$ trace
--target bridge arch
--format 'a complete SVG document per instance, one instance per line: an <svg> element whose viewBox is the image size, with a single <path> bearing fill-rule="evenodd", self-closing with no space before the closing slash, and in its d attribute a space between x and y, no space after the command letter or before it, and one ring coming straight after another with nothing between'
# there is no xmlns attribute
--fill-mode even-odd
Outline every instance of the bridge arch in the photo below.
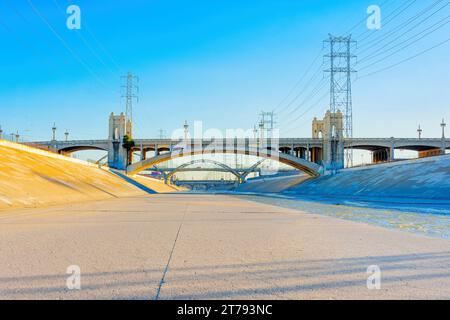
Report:
<svg viewBox="0 0 450 320"><path fill-rule="evenodd" d="M204 148L180 149L167 153L158 155L154 157L132 164L127 167L127 174L134 174L163 162L182 157L209 154L228 153L254 156L274 160L292 167L306 173L311 176L320 176L320 167L318 164L310 162L304 159L298 158L292 155L280 153L278 151L254 148L246 148L232 147L228 148L224 148L220 147L216 148Z"/></svg>
<svg viewBox="0 0 450 320"><path fill-rule="evenodd" d="M70 146L59 149L58 148L58 153L62 153L69 154L80 151L93 150L108 151L106 148L93 145L78 145L74 146Z"/></svg>
<svg viewBox="0 0 450 320"><path fill-rule="evenodd" d="M437 145L433 146L429 145L424 145L410 144L406 144L404 145L397 145L393 148L398 149L414 151L424 151L436 149L440 149L441 146Z"/></svg>
<svg viewBox="0 0 450 320"><path fill-rule="evenodd" d="M188 166L199 163L207 163L215 165L220 167L226 170L230 173L237 177L237 178L240 182L241 178L241 175L235 170L229 166L223 163L214 160L204 159L196 159L198 160L193 160L185 163L179 166L174 170L169 173L166 178L168 181L175 174L181 170L188 167Z"/></svg>

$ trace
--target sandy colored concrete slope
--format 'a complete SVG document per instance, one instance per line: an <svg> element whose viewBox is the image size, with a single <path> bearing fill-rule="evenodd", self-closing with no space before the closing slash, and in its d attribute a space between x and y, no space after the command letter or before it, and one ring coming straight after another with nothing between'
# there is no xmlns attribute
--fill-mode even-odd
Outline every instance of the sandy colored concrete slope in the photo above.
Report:
<svg viewBox="0 0 450 320"><path fill-rule="evenodd" d="M201 299L273 298L278 299L375 299L450 298L450 245L449 241L337 219L249 201L231 196L179 194L173 193L107 200L42 209L21 210L0 215L0 298L25 299L99 299ZM66 285L68 265L78 265L81 270L81 290L68 290ZM367 289L367 267L376 264L381 268L381 290Z"/></svg>
<svg viewBox="0 0 450 320"><path fill-rule="evenodd" d="M0 210L25 207L36 207L75 202L104 199L128 196L144 195L146 193L106 170L100 169L95 166L61 156L52 154L42 151L7 142L1 142L0 147ZM149 188L156 183L148 183Z"/></svg>
<svg viewBox="0 0 450 320"><path fill-rule="evenodd" d="M180 187L173 185L168 185L163 182L163 181L139 175L133 175L131 178L145 186L152 189L153 190L157 193L167 193L181 191L185 191L186 189L182 187Z"/></svg>

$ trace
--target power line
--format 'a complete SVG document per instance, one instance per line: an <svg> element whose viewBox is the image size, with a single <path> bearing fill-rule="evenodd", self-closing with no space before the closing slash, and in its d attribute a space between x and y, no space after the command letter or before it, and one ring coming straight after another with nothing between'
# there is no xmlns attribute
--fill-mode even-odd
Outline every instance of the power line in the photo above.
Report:
<svg viewBox="0 0 450 320"><path fill-rule="evenodd" d="M352 27L343 33L344 34L349 34L361 24L366 22L367 21L367 17L365 17L359 21ZM380 5L378 6L380 7L384 7L390 0L386 0Z"/></svg>
<svg viewBox="0 0 450 320"><path fill-rule="evenodd" d="M423 10L414 16L410 17L407 21L402 22L391 30L385 34L383 34L373 40L370 44L359 46L359 48L357 49L366 48L363 50L359 50L358 53L360 55L365 52L381 43L391 36L396 34L397 33L401 30L405 28L421 16L432 9L444 0L439 0L434 3ZM414 26L416 26L420 25L420 23L419 23Z"/></svg>
<svg viewBox="0 0 450 320"><path fill-rule="evenodd" d="M424 35L424 36L411 43L412 44L422 39L440 29L446 25L450 22L449 17L450 19L450 16L448 16L436 23L423 30L417 34L383 51L385 52L382 53L386 53L399 46L403 45L403 44L408 42L412 39L413 39L436 26L438 26L432 30ZM368 56L363 59L363 61L369 61L378 56L378 55L373 54ZM361 69L362 70L366 68Z"/></svg>
<svg viewBox="0 0 450 320"><path fill-rule="evenodd" d="M447 40L441 43L421 52L420 53L389 66L359 78L362 78L394 67L400 64L408 61L435 48L444 44L449 41ZM433 4L435 5L430 6L423 10L418 14L407 20L409 22L415 21L415 19L430 10L442 1L438 1ZM303 116L313 108L318 106L314 104L299 116L290 121L291 123L296 121ZM426 31L435 26L436 24L434 25L413 36L413 37L405 41L408 41L416 37ZM401 14L399 12L388 21L390 22L392 21ZM399 11L399 8L403 8L407 3L404 3L393 12ZM388 34L394 34L399 31L396 29ZM416 40L416 42L423 38L427 35L431 33L431 31L424 36ZM403 43L397 44L392 48L388 49L390 50L405 42L401 42ZM438 28L433 29L432 33L437 29L443 27L441 24ZM369 57L375 53L371 53L370 55L365 57L365 59ZM410 2L405 9L410 7L411 3ZM439 11L448 5L446 5L438 10ZM388 57L385 57L379 61L380 62ZM357 63L360 63L365 60L363 59ZM327 95L321 97L323 101L323 98ZM445 21L445 19L438 22ZM395 39L398 40L399 37ZM400 51L395 52L394 54ZM393 42L389 42L389 44L391 43ZM447 24L448 22L444 23ZM421 25L420 24L415 25Z"/></svg>
<svg viewBox="0 0 450 320"><path fill-rule="evenodd" d="M96 78L99 83L104 84L104 83L97 75L79 56L59 34L33 3L31 0L27 0L27 2L32 9L35 14L40 18L53 34L62 44L66 49L78 63L84 67L90 74Z"/></svg>
<svg viewBox="0 0 450 320"><path fill-rule="evenodd" d="M433 33L444 26L450 22L450 20L435 28L429 32L408 44L404 46L390 54L374 62L359 69L360 71L368 68L386 60L388 58L402 51L421 40L427 36ZM411 40L411 38L407 40L407 41ZM415 37L418 35L414 36Z"/></svg>
<svg viewBox="0 0 450 320"><path fill-rule="evenodd" d="M310 95L305 98L299 105L289 112L288 112L287 116L291 116L294 113L298 111L302 108L304 104L316 96L324 86L320 84L323 82L324 78L322 78L311 91ZM390 13L387 17L391 17L386 24L392 21L397 17L405 10L411 6L417 0L413 0L411 3L405 2L401 5L397 7L394 11ZM279 113L282 114L303 94L307 91L308 86L310 86L312 82L318 74L322 73L320 69L321 68L323 64L322 64L319 69L311 78L311 79L308 83L306 88L299 92L290 102L285 109L284 109ZM358 25L367 20L366 16L363 20L360 21L351 28L350 31L354 30ZM292 92L298 86L297 83L284 100L283 98L283 102L290 96ZM317 56L313 61L313 62L307 70L310 71L311 68L317 60ZM380 6L385 6L390 0L385 0ZM394 14L401 9L405 9L403 11L397 14ZM308 74L306 73L302 78L302 80ZM280 105L281 103L277 106L277 110ZM369 31L367 31L362 34L364 34ZM297 82L300 83L301 81Z"/></svg>
<svg viewBox="0 0 450 320"><path fill-rule="evenodd" d="M322 77L322 78L316 85L307 97L298 104L296 108L291 111L287 116L288 117L292 116L295 112L299 111L303 106L308 101L315 97L320 90L321 89L325 86L326 82L324 77Z"/></svg>
<svg viewBox="0 0 450 320"><path fill-rule="evenodd" d="M30 42L23 37L16 33L6 24L0 18L0 25L9 33L14 37L16 41L26 49L31 51L42 58L40 61L52 66L57 66L54 60L49 60L48 55L41 50L41 49ZM27 24L30 25L30 22L17 10L15 6L8 1L6 1L7 6L20 18Z"/></svg>
<svg viewBox="0 0 450 320"><path fill-rule="evenodd" d="M379 48L374 51L363 58L361 61L368 59L384 49L385 51L387 51L391 49L386 50L386 46L392 43L401 38L405 35L421 25L426 21L442 10L447 6L450 4L448 3L442 7L434 12L430 15L425 18L405 31L395 38L387 43L385 43ZM387 38L391 35L396 33L404 27L400 27L393 33L386 35ZM381 41L377 41L379 42L374 45L376 47L379 43L383 43L384 39ZM367 49L362 51L359 51L359 55L360 54L367 51ZM410 21L410 22L415 20L419 15L416 16L412 18L415 19ZM400 44L397 44L392 47L393 48L394 48ZM405 24L406 26L410 23L406 22ZM423 31L419 33L419 34L426 31L427 29ZM399 43L401 44L405 42L403 42ZM429 27L430 28L433 26Z"/></svg>
<svg viewBox="0 0 450 320"><path fill-rule="evenodd" d="M75 29L75 32L80 39L83 43L97 60L112 74L114 75L115 73L104 61L89 43L82 34L79 30ZM57 0L53 0L53 1L55 5L65 18L66 15L65 12L61 6L59 4Z"/></svg>
<svg viewBox="0 0 450 320"><path fill-rule="evenodd" d="M289 92L287 96L286 95L284 99L280 100L282 101L272 110L275 111L280 108L283 103L289 98L294 91L303 81L311 70L314 65L316 62L321 56L323 49L322 47L322 49L317 55L309 66L300 78L292 88ZM293 102L291 100L291 102L287 107Z"/></svg>
<svg viewBox="0 0 450 320"><path fill-rule="evenodd" d="M365 78L381 72L384 71L391 69L401 64L411 60L426 53L443 45L450 41L450 38L449 38L435 45L416 54L384 68L375 71L364 75L359 77L359 79Z"/></svg>
<svg viewBox="0 0 450 320"><path fill-rule="evenodd" d="M295 118L290 121L286 126L283 126L283 128L288 128L287 132L288 131L290 131L301 126L296 123L296 122L308 113L320 105L325 98L328 97L329 93L328 91L324 91L326 92L321 96L319 98L316 102L312 104L301 114ZM295 127L291 127L289 126L293 124L297 125ZM309 121L309 120L310 119L306 120Z"/></svg>
<svg viewBox="0 0 450 320"><path fill-rule="evenodd" d="M92 30L89 25L86 21L85 17L83 20L83 27L88 33L91 37L96 43L98 47L99 47L112 63L118 71L122 69L121 67L114 58L106 47L101 43ZM72 4L70 0L66 1L70 4Z"/></svg>
<svg viewBox="0 0 450 320"><path fill-rule="evenodd" d="M410 8L417 0L413 0L408 3L410 1L406 1L395 9L389 14L387 15L383 24L384 27L393 21L399 16L406 12L406 10ZM366 37L358 40L359 43L364 43L365 39L366 40L375 34L374 32L369 32L372 30L367 30L362 34L361 34L358 38L364 34L369 33ZM400 11L397 13L395 12ZM407 5L406 6L406 7L403 6Z"/></svg>

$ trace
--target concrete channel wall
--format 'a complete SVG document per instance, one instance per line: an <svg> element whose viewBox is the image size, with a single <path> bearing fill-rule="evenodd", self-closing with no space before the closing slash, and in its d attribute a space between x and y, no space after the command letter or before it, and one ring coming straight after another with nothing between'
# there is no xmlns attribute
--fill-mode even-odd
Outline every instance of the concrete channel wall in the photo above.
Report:
<svg viewBox="0 0 450 320"><path fill-rule="evenodd" d="M450 155L435 157L391 163L382 164L373 166L343 170L339 173L335 175L323 176L316 179L308 180L285 191L284 193L289 194L320 196L345 196L389 198L410 198L425 199L450 200Z"/></svg>

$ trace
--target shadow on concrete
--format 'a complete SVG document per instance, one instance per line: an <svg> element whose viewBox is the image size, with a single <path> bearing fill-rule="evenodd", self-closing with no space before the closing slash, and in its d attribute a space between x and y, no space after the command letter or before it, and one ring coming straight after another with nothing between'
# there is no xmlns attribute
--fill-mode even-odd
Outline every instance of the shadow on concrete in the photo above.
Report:
<svg viewBox="0 0 450 320"><path fill-rule="evenodd" d="M185 267L170 267L161 292L161 299L208 299L275 298L297 297L303 294L312 294L324 298L332 297L337 299L350 298L363 298L369 291L366 286L367 274L366 270L369 265L379 265L382 271L382 285L388 298L394 296L398 298L437 298L446 299L450 297L450 252L433 252L433 253L359 257L354 258L271 261L256 263L221 264ZM0 277L0 298L25 299L31 298L48 299L60 298L67 299L79 298L122 299L154 299L157 287L163 272L163 266L159 268L120 270L112 272L100 272L82 273L82 290L71 291L65 287L67 274Z"/></svg>
<svg viewBox="0 0 450 320"><path fill-rule="evenodd" d="M110 170L110 172L116 175L124 180L129 183L135 186L140 189L149 194L157 194L157 192L138 182L124 174L118 171L114 170Z"/></svg>

